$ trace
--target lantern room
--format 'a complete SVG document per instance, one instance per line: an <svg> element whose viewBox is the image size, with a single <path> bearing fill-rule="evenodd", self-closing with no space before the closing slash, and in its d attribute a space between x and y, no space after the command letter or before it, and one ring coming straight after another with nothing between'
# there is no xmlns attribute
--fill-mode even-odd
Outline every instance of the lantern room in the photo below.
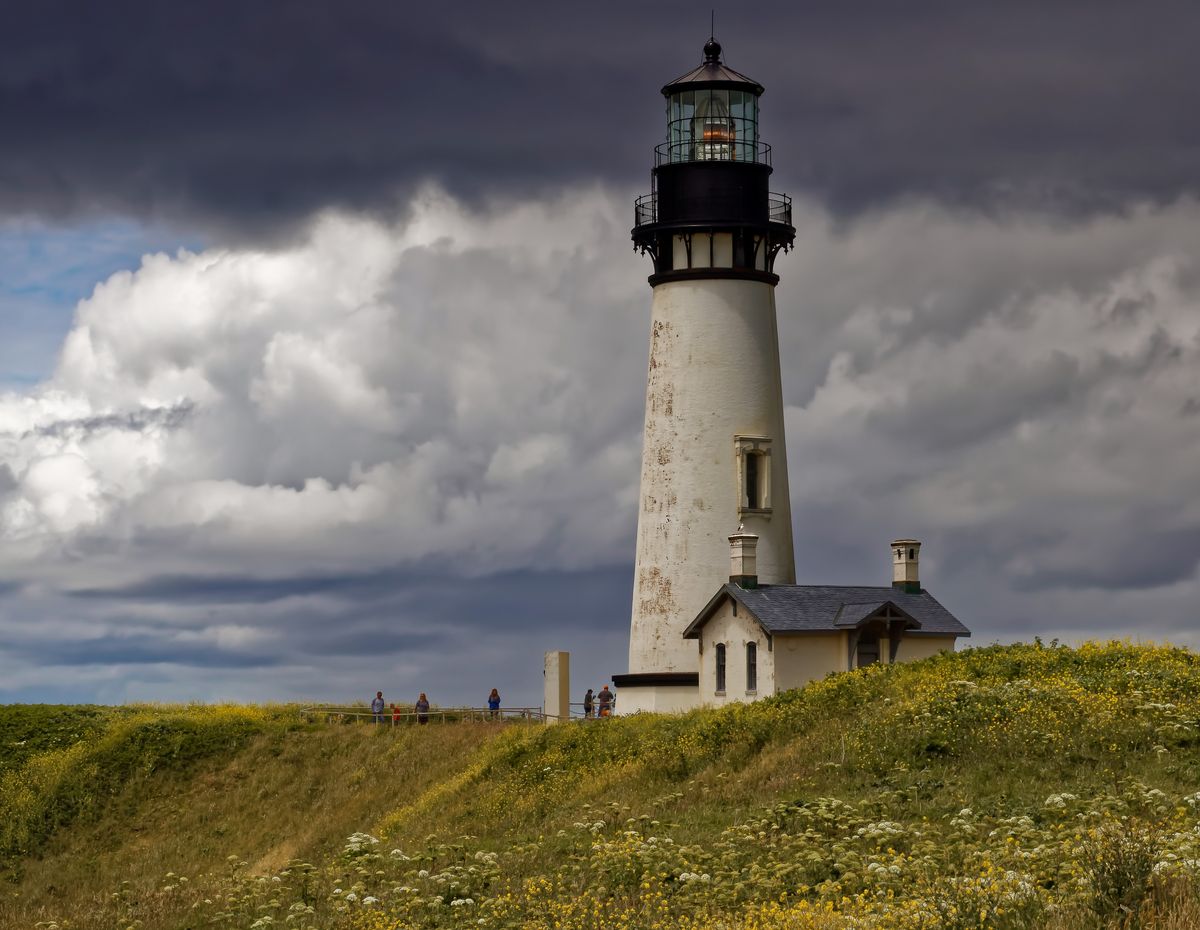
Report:
<svg viewBox="0 0 1200 930"><path fill-rule="evenodd" d="M705 60L700 66L664 87L663 92L668 101L668 138L664 162L671 163L695 161L730 161L755 162L760 160L758 132L758 99L764 89L758 83L721 63L721 45L711 38L704 47Z"/></svg>

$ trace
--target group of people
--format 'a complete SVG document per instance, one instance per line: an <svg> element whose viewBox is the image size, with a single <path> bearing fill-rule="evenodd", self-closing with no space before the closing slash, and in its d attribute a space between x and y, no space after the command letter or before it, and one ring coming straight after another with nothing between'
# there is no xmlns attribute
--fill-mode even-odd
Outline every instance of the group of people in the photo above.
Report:
<svg viewBox="0 0 1200 930"><path fill-rule="evenodd" d="M386 706L382 691L377 691L375 698L371 702L371 711L373 722L378 725L386 722ZM428 723L430 704L425 693L421 692L414 706L414 711L418 725ZM499 718L501 699L497 688L492 688L487 700L487 704L490 717L494 719ZM402 712L396 703L392 703L390 707L391 711L391 721L394 725L400 722Z"/></svg>
<svg viewBox="0 0 1200 930"><path fill-rule="evenodd" d="M606 683L598 693L589 688L584 697L583 706L585 718L601 717L606 718L611 716L615 703L615 696ZM380 724L387 722L387 706L384 700L382 691L377 691L375 698L371 702L370 707L373 723ZM423 691L415 703L413 712L418 724L428 724L430 705L426 695ZM490 718L498 719L500 715L501 699L498 689L492 688L486 702ZM402 712L398 704L392 703L390 707L392 724L397 724L401 720Z"/></svg>
<svg viewBox="0 0 1200 930"><path fill-rule="evenodd" d="M386 720L386 705L381 691L377 691L375 698L371 702L371 711L374 724L383 724ZM421 692L414 706L417 722L421 724L428 724L430 704L425 693ZM402 713L398 705L392 702L391 707L391 721L394 725L400 721Z"/></svg>
<svg viewBox="0 0 1200 930"><path fill-rule="evenodd" d="M597 716L604 718L611 716L615 703L615 696L609 689L607 684L596 694L589 688L584 697L583 706L585 719Z"/></svg>

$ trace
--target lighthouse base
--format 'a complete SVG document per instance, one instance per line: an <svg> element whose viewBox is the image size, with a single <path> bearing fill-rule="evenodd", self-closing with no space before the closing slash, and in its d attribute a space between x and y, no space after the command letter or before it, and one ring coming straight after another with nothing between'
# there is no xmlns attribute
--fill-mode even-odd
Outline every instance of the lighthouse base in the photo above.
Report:
<svg viewBox="0 0 1200 930"><path fill-rule="evenodd" d="M696 708L700 702L698 673L674 672L632 673L614 676L613 681L617 691L617 714L624 715L640 712L671 713L682 713Z"/></svg>

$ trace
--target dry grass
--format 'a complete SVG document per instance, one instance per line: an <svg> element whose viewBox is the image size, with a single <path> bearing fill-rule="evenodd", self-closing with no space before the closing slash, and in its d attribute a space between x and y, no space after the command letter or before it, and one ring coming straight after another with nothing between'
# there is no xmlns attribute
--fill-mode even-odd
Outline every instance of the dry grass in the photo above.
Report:
<svg viewBox="0 0 1200 930"><path fill-rule="evenodd" d="M383 728L346 726L263 734L231 758L212 759L193 771L136 781L114 803L114 815L79 824L55 837L40 856L26 861L22 879L0 899L0 928L28 927L52 919L78 929L111 930L111 893L127 882L130 896L146 899L150 908L165 874L176 873L202 889L210 875L223 875L229 855L246 858L257 872L266 873L293 859L322 860L339 848L347 835L381 818L386 812L450 779L477 750L495 738L498 728L482 724L460 724L436 728ZM164 926L177 916L162 911L143 915L146 927Z"/></svg>
<svg viewBox="0 0 1200 930"><path fill-rule="evenodd" d="M229 749L162 766L163 752L204 740L209 748L229 745L193 721L156 731L153 764L144 765L143 744L99 739L132 775L120 791L80 806L79 767L29 785L68 785L72 818L56 820L48 840L24 855L21 881L0 905L0 928L54 920L59 930L246 928L287 925L292 930L429 930L445 926L497 930L711 930L943 930L1183 930L1200 922L1200 786L1200 658L1181 650L1108 644L1072 650L1020 647L990 648L910 666L861 670L768 701L675 717L647 715L553 728L466 724L401 729L348 726L303 727L270 719Z"/></svg>

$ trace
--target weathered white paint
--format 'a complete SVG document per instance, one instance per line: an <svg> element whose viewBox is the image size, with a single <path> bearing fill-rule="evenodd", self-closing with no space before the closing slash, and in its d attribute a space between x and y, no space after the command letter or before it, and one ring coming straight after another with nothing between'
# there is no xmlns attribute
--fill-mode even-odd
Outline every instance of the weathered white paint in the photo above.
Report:
<svg viewBox="0 0 1200 930"><path fill-rule="evenodd" d="M774 290L768 283L738 278L664 282L654 287L629 664L629 672L698 671L697 641L682 639L682 631L706 603L728 571L728 534L743 521L746 531L758 535L757 570L760 583L794 583L795 575ZM742 512L736 453L738 436L752 436L770 439L769 512ZM622 712L648 708L625 687L621 701Z"/></svg>
<svg viewBox="0 0 1200 930"><path fill-rule="evenodd" d="M739 608L735 617L733 600L727 597L704 626L701 635L702 650L700 654L700 698L703 703L711 705L750 701L776 693L776 676L767 636L757 622L750 617L744 609ZM747 688L746 645L752 642L757 645L757 683L753 692ZM722 693L717 690L716 646L720 642L726 646L726 663L725 688Z"/></svg>
<svg viewBox="0 0 1200 930"><path fill-rule="evenodd" d="M952 636L923 636L909 635L903 637L898 645L896 662L910 662L930 657L944 651L954 651L956 639Z"/></svg>
<svg viewBox="0 0 1200 930"><path fill-rule="evenodd" d="M555 723L568 720L570 716L570 684L569 653L564 651L551 651L544 654L544 701L543 708L547 723Z"/></svg>
<svg viewBox="0 0 1200 930"><path fill-rule="evenodd" d="M774 638L773 658L777 688L781 691L799 688L810 682L823 679L832 672L842 672L847 670L848 654L847 632L839 631L826 634L797 634L789 635L777 634Z"/></svg>
<svg viewBox="0 0 1200 930"><path fill-rule="evenodd" d="M896 539L892 543L893 584L905 584L919 587L919 558L921 543L914 539Z"/></svg>

